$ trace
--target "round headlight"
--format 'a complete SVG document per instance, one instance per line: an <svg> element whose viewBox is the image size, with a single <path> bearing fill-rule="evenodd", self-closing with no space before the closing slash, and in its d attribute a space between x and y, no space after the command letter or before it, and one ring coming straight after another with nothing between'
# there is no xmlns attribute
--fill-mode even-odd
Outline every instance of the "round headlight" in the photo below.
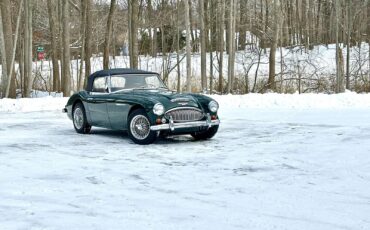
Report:
<svg viewBox="0 0 370 230"><path fill-rule="evenodd" d="M217 111L219 107L218 103L215 101L211 101L208 106L209 110L212 112L217 112Z"/></svg>
<svg viewBox="0 0 370 230"><path fill-rule="evenodd" d="M158 103L154 105L153 109L153 113L159 116L160 115L164 114L164 106L160 103Z"/></svg>

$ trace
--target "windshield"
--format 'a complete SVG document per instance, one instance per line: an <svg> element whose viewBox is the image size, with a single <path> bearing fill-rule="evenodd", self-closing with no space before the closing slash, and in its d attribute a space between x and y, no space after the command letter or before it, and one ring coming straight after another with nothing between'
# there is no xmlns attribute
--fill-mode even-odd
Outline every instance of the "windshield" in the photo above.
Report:
<svg viewBox="0 0 370 230"><path fill-rule="evenodd" d="M152 74L154 75L146 74L141 75L139 74L133 74L131 75L112 75L110 78L110 84L111 92L115 92L123 90L136 89L160 89L162 88L167 89L167 88L159 77L158 75Z"/></svg>

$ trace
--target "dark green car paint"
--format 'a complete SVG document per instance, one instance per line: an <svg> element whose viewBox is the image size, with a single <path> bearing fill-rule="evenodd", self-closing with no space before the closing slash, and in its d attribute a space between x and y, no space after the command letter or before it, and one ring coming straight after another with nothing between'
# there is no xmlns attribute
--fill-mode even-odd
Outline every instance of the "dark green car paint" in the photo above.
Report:
<svg viewBox="0 0 370 230"><path fill-rule="evenodd" d="M218 113L212 113L208 108L208 103L214 99L200 94L192 94L188 93L180 94L172 91L161 89L156 90L148 89L136 89L114 93L107 93L95 94L85 91L81 91L71 96L67 103L66 108L68 116L72 119L72 115L73 107L77 102L81 101L85 107L87 120L90 125L117 130L127 130L127 119L130 112L137 108L144 108L150 120L151 125L155 125L158 118L162 118L163 116L158 116L153 113L153 106L157 103L162 103L165 108L165 112L173 108L186 107L194 107L202 110L205 114L216 115ZM185 132L195 130L192 128L187 130L188 129L177 130L180 132ZM186 99L187 103L180 100L182 99ZM177 98L181 102L176 102ZM174 99L176 101L170 101Z"/></svg>

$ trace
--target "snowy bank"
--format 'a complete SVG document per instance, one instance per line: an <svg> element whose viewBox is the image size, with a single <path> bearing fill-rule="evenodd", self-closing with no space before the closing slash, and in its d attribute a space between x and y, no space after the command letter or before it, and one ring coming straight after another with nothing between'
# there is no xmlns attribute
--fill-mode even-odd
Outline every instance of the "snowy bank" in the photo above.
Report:
<svg viewBox="0 0 370 230"><path fill-rule="evenodd" d="M330 108L334 109L351 108L370 108L370 94L359 94L350 92L339 94L277 94L273 93L263 94L234 95L212 95L213 98L219 102L221 108L261 108L265 109L270 108L307 109L313 109Z"/></svg>
<svg viewBox="0 0 370 230"><path fill-rule="evenodd" d="M61 111L64 107L68 99L68 98L57 97L53 97L47 96L49 97L35 98L31 98L9 99L0 99L0 112L25 112L42 111L59 110Z"/></svg>
<svg viewBox="0 0 370 230"><path fill-rule="evenodd" d="M370 108L370 94L359 94L350 92L339 94L334 94L330 95L326 94L274 94L276 93L262 94L234 95L210 95L219 102L221 108L259 108L263 109L274 108L302 109L329 108L335 109L350 108ZM3 99L0 100L0 112L29 112L36 111L61 110L65 105L68 99L69 98L62 98L45 97L41 98Z"/></svg>

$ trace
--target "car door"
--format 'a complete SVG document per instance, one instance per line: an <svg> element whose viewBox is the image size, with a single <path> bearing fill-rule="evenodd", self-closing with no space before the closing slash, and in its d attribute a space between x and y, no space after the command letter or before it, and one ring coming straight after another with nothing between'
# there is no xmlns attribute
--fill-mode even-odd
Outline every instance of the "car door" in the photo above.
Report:
<svg viewBox="0 0 370 230"><path fill-rule="evenodd" d="M126 129L127 118L130 107L130 103L126 99L128 95L133 92L122 92L118 94L114 94L115 91L125 88L125 77L121 75L114 75L109 77L109 86L111 94L108 95L107 108L110 124L111 128L117 130L122 130Z"/></svg>
<svg viewBox="0 0 370 230"><path fill-rule="evenodd" d="M107 98L108 94L107 87L107 77L97 77L94 81L92 91L87 98L87 102L88 108L90 115L91 121L91 125L96 126L108 128L110 128L110 124L108 115L107 110Z"/></svg>

